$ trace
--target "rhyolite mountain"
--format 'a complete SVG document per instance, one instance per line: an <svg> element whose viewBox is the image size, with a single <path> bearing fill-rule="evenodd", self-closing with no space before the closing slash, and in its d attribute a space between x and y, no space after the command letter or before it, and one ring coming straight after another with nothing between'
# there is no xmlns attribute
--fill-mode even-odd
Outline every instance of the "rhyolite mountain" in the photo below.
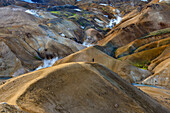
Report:
<svg viewBox="0 0 170 113"><path fill-rule="evenodd" d="M142 113L140 112L150 113L154 113L156 112L165 113L169 110L160 105L160 104L138 89L124 81L121 77L107 68L103 66L96 63L89 63L79 62L77 63L68 63L33 72L20 76L10 80L6 83L0 86L0 101L8 103L9 104L2 103L0 108L5 111L10 111L6 108L12 108L16 111L17 107L21 108L20 112L41 113L59 113L63 112L80 113L86 112L91 113L104 113L121 112L123 113L127 111L131 113L135 112ZM14 109L12 105L17 105Z"/></svg>
<svg viewBox="0 0 170 113"><path fill-rule="evenodd" d="M0 112L11 113L60 113L64 112L75 113L82 113L86 112L91 113L123 113L127 112L132 113L169 113L170 107L170 21L170 4L168 0L77 0L0 0Z"/></svg>

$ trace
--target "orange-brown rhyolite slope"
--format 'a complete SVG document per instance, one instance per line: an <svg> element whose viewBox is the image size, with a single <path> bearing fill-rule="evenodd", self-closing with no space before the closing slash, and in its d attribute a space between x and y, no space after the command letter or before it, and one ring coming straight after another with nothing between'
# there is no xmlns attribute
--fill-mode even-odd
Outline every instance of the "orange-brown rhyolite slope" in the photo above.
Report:
<svg viewBox="0 0 170 113"><path fill-rule="evenodd" d="M0 68L3 72L4 73L0 72L0 76L9 76L20 75L21 73L15 71L20 70L23 74L24 70L29 70L27 71L33 70L37 67L42 63L42 59L50 59L56 57L64 57L72 53L82 49L84 48L83 45L76 43L76 42L61 36L56 32L49 28L47 24L46 23L47 20L53 18L58 18L47 12L43 15L43 13L41 14L41 18L38 16L33 15L27 12L28 10L24 8L17 6L10 6L6 7L1 7L0 10L0 46L4 46L1 48L0 55L0 63L2 60L2 67L0 67ZM67 20L68 19L62 19L63 23L58 25L59 26L54 26L54 28L58 27L62 29L64 25L64 28L66 24L69 24L70 28L72 28L76 30L80 29L77 25L72 22ZM59 18L56 22L60 21L61 19L59 21ZM68 29L69 34L71 34ZM5 65L6 67L3 66Z"/></svg>
<svg viewBox="0 0 170 113"><path fill-rule="evenodd" d="M102 64L113 71L114 72L118 74L124 79L128 81L129 82L133 83L138 82L144 79L150 75L152 74L149 71L135 67L135 66L129 64L129 63L115 59L109 56L98 49L94 46L95 47L90 47L77 52L70 55L62 59L58 60L55 64L55 65L64 64L62 63L77 62L94 62Z"/></svg>
<svg viewBox="0 0 170 113"><path fill-rule="evenodd" d="M138 14L136 10L128 15L130 16L125 16L122 22L116 26L106 35L107 37L99 42L99 44L103 45L103 46L102 50L106 53L129 63L140 68L147 69L151 71L152 71L153 75L149 77L141 83L162 86L169 88L170 81L169 83L170 75L169 60L168 60L170 56L169 54L170 40L170 21L169 23L170 14L169 12L170 8L169 4L164 2L153 2L149 4L140 12Z"/></svg>
<svg viewBox="0 0 170 113"><path fill-rule="evenodd" d="M111 71L107 68L101 65L94 63L66 63L68 64L63 64L56 66L50 68L44 69L30 73L14 78L8 81L4 84L0 86L0 102L6 102L10 104L19 106L22 110L29 112L46 113L58 113L62 112L81 113L86 112L91 113L95 113L95 112L99 113L124 112L135 112L142 113L140 112L151 113L156 113L154 112L165 113L169 111L145 94L133 86L132 86L119 77L119 76Z"/></svg>
<svg viewBox="0 0 170 113"><path fill-rule="evenodd" d="M138 86L138 88L146 93L158 101L160 102L158 103L162 103L161 104L166 106L166 107L170 109L170 90L158 88L143 86Z"/></svg>
<svg viewBox="0 0 170 113"><path fill-rule="evenodd" d="M114 7L120 10L121 14L124 15L128 14L129 13L133 10L137 8L139 10L141 10L142 7L148 3L149 2L144 1L146 2L144 2L140 0L82 0L78 2L77 1L76 5L79 6L84 9L84 8L87 9L95 10L96 7L93 6L97 6L94 4L98 4L100 5L99 7L105 6Z"/></svg>
<svg viewBox="0 0 170 113"><path fill-rule="evenodd" d="M170 11L170 7L168 4L164 3L158 3L154 4L148 4L141 12L134 14L128 18L124 19L121 23L116 26L106 35L107 37L99 42L100 45L108 45L116 47L124 46L125 45L136 39L146 35L151 32L157 30L165 28L170 27L170 21L169 23L170 14L169 9Z"/></svg>
<svg viewBox="0 0 170 113"><path fill-rule="evenodd" d="M147 69L151 71L152 71L153 75L148 77L147 79L142 82L142 83L146 84L164 86L168 88L169 88L170 82L169 83L170 77L170 69L169 65L170 51L170 29L168 28L160 30L150 33L150 35L144 37L136 40L126 45L121 47L116 50L115 56L121 59L122 60L132 64L133 65L138 67Z"/></svg>

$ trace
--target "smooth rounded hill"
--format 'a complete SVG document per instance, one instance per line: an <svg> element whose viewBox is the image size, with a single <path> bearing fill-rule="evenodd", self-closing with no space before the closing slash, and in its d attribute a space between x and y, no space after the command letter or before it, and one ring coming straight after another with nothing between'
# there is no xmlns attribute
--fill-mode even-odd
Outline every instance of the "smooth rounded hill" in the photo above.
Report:
<svg viewBox="0 0 170 113"><path fill-rule="evenodd" d="M94 63L70 63L64 64L26 74L12 79L8 81L4 84L0 86L0 102L5 102L10 109L10 105L15 111L14 105L18 107L22 110L31 113L59 113L63 112L76 113L114 113L112 112L119 113L117 112L123 113L127 112L132 113L134 112L139 113L168 113L168 110L149 97L149 96L142 92L138 89L132 86L119 77L118 75L107 68L101 65ZM1 104L0 110L4 109L3 104Z"/></svg>
<svg viewBox="0 0 170 113"><path fill-rule="evenodd" d="M74 62L95 62L101 64L105 66L111 70L116 73L125 80L132 83L138 82L146 78L150 75L151 75L151 72L148 71L143 69L138 68L124 61L121 61L117 59L115 59L109 56L98 49L98 46L93 46L95 47L90 47L77 52L70 55L64 58L57 61L54 65L57 65L65 63Z"/></svg>

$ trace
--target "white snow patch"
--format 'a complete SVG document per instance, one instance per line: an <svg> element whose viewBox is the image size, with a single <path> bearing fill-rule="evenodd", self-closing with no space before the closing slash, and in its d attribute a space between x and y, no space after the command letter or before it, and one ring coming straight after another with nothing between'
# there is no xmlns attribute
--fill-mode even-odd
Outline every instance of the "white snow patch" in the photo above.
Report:
<svg viewBox="0 0 170 113"><path fill-rule="evenodd" d="M116 16L116 19L111 19L108 25L105 26L109 28L110 28L110 29L114 27L114 24L119 24L121 22L122 18L120 17L121 15L119 10L117 9L114 11L118 14L114 15Z"/></svg>
<svg viewBox="0 0 170 113"><path fill-rule="evenodd" d="M38 17L40 17L40 15L38 14L36 10L26 10L25 12L35 16Z"/></svg>
<svg viewBox="0 0 170 113"><path fill-rule="evenodd" d="M103 21L96 18L94 20L96 21L99 26L103 27L104 22Z"/></svg>
<svg viewBox="0 0 170 113"><path fill-rule="evenodd" d="M120 11L117 9L115 9L115 12L119 15L120 15Z"/></svg>
<svg viewBox="0 0 170 113"><path fill-rule="evenodd" d="M110 28L110 29L114 27L114 19L111 19L109 23L106 27Z"/></svg>
<svg viewBox="0 0 170 113"><path fill-rule="evenodd" d="M108 18L108 15L103 15L107 18Z"/></svg>
<svg viewBox="0 0 170 113"><path fill-rule="evenodd" d="M73 9L80 12L83 10L77 9Z"/></svg>
<svg viewBox="0 0 170 113"><path fill-rule="evenodd" d="M122 19L120 16L117 16L117 19L115 20L116 24L120 23Z"/></svg>
<svg viewBox="0 0 170 113"><path fill-rule="evenodd" d="M114 26L114 24L119 24L121 22L122 18L119 16L118 15L116 19L111 19L109 23L106 27L113 28Z"/></svg>
<svg viewBox="0 0 170 113"><path fill-rule="evenodd" d="M30 3L36 3L31 0L22 0L22 1Z"/></svg>
<svg viewBox="0 0 170 113"><path fill-rule="evenodd" d="M149 0L140 0L146 2Z"/></svg>
<svg viewBox="0 0 170 113"><path fill-rule="evenodd" d="M105 23L104 22L96 18L94 20L99 23L101 24Z"/></svg>
<svg viewBox="0 0 170 113"><path fill-rule="evenodd" d="M109 4L105 4L101 3L99 5L107 6Z"/></svg>
<svg viewBox="0 0 170 113"><path fill-rule="evenodd" d="M83 29L85 29L85 27L83 26L80 27Z"/></svg>
<svg viewBox="0 0 170 113"><path fill-rule="evenodd" d="M87 47L90 47L95 45L87 42L88 39L87 39L83 42L82 46L83 45Z"/></svg>
<svg viewBox="0 0 170 113"><path fill-rule="evenodd" d="M62 33L61 36L64 37L65 37L65 34Z"/></svg>
<svg viewBox="0 0 170 113"><path fill-rule="evenodd" d="M34 70L37 70L49 67L53 66L56 61L60 59L57 57L56 58L50 59L44 59L43 61L43 65L41 65L37 68Z"/></svg>

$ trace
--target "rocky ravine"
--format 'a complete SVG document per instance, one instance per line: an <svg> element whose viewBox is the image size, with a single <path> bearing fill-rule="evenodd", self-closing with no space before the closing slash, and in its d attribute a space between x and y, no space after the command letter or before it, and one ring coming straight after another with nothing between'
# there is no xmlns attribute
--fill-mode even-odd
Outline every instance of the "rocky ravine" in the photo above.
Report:
<svg viewBox="0 0 170 113"><path fill-rule="evenodd" d="M170 26L169 20L170 16L170 5L168 1L164 0L155 0L146 2L138 0L110 0L106 1L94 0L76 1L72 0L60 1L45 1L47 0L39 1L3 0L0 4L0 84L0 112L14 112L46 113L69 112L73 113L86 112L97 113L128 112L132 113L135 112L139 113L143 112L150 113L167 113L170 105L170 96L169 92L170 84L169 80L170 78Z"/></svg>

